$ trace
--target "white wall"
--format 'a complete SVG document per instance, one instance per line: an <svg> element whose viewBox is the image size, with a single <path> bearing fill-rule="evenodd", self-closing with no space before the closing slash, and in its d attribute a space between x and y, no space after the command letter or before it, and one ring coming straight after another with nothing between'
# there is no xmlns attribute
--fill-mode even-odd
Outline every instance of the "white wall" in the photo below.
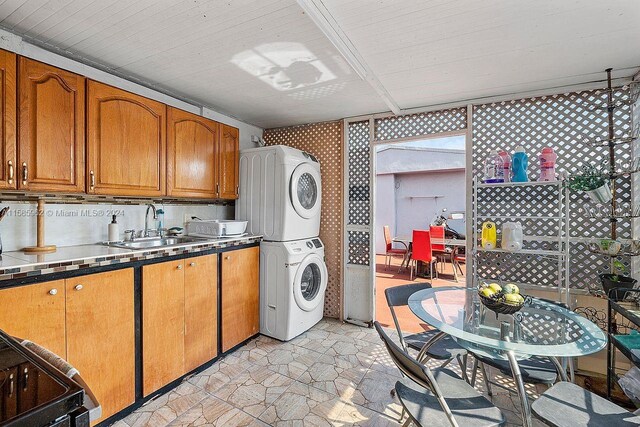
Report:
<svg viewBox="0 0 640 427"><path fill-rule="evenodd" d="M121 235L128 229L142 230L144 226L144 217L147 205L74 204L47 204L45 208L46 215L45 224L45 243L66 246L107 241L107 226L111 221L111 215L116 213ZM10 206L9 212L0 224L0 234L3 245L3 251L12 251L36 244L36 204L28 202L11 202L1 204L0 206ZM186 217L197 216L203 219L234 219L234 206L208 205L170 205L154 204L165 211L165 227L182 226ZM150 212L149 217L150 228L154 222Z"/></svg>
<svg viewBox="0 0 640 427"><path fill-rule="evenodd" d="M411 236L413 229L428 229L431 220L445 207L449 212L456 211L465 212L465 170L437 172L422 172L414 173L381 175L377 175L376 204L376 221L375 226L379 228L376 234L376 253L384 253L385 246L381 227L386 224L390 226L392 235L399 236ZM395 186L388 185L389 181L395 181ZM463 231L464 227L455 226L459 228ZM393 214L389 213L393 206ZM432 196L443 196L437 198Z"/></svg>

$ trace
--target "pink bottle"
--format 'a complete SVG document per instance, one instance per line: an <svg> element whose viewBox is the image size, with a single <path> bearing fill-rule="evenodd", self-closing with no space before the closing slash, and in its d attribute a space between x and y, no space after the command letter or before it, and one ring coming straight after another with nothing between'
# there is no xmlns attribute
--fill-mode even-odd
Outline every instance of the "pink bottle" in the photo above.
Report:
<svg viewBox="0 0 640 427"><path fill-rule="evenodd" d="M539 157L540 165L540 176L538 181L556 181L555 165L557 157L552 148L548 147L544 147Z"/></svg>
<svg viewBox="0 0 640 427"><path fill-rule="evenodd" d="M503 159L504 181L505 182L511 182L511 177L512 173L511 168L511 158L509 154L505 151L504 150L499 152L500 157Z"/></svg>

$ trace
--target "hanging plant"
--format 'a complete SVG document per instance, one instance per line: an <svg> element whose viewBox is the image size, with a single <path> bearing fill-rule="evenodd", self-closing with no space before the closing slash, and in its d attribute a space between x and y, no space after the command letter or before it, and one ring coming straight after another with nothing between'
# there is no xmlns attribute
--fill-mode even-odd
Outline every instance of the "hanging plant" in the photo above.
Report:
<svg viewBox="0 0 640 427"><path fill-rule="evenodd" d="M596 165L589 164L582 166L581 173L571 176L568 183L568 187L573 191L580 192L586 192L592 199L596 203L609 203L613 197L609 186L608 169L606 162Z"/></svg>

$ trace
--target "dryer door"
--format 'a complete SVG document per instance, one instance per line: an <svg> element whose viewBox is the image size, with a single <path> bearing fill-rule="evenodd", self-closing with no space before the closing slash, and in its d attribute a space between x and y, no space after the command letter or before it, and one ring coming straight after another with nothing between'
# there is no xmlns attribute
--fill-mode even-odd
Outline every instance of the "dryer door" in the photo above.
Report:
<svg viewBox="0 0 640 427"><path fill-rule="evenodd" d="M302 217L307 219L313 217L319 213L321 205L321 180L319 171L308 163L302 163L293 170L290 182L290 200L296 212Z"/></svg>
<svg viewBox="0 0 640 427"><path fill-rule="evenodd" d="M311 311L317 307L323 300L323 296L327 286L327 269L323 258L316 254L309 254L299 265L295 277L293 285L293 290L295 301L300 308L305 311Z"/></svg>

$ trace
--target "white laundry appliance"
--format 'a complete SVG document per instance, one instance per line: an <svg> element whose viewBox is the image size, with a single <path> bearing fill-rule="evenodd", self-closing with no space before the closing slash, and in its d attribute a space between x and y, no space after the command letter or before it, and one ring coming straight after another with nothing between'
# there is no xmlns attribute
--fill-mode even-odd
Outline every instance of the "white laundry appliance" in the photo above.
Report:
<svg viewBox="0 0 640 427"><path fill-rule="evenodd" d="M266 241L285 241L305 239L319 236L320 225L321 187L320 164L314 156L305 152L285 146L271 146L242 150L240 154L239 198L236 203L236 220L248 220L247 232L254 235L262 235Z"/></svg>
<svg viewBox="0 0 640 427"><path fill-rule="evenodd" d="M324 301L327 284L327 270L324 258L324 246L318 237L314 238L283 242L262 242L260 246L260 333L283 341L287 341L303 333L320 321L323 316Z"/></svg>

